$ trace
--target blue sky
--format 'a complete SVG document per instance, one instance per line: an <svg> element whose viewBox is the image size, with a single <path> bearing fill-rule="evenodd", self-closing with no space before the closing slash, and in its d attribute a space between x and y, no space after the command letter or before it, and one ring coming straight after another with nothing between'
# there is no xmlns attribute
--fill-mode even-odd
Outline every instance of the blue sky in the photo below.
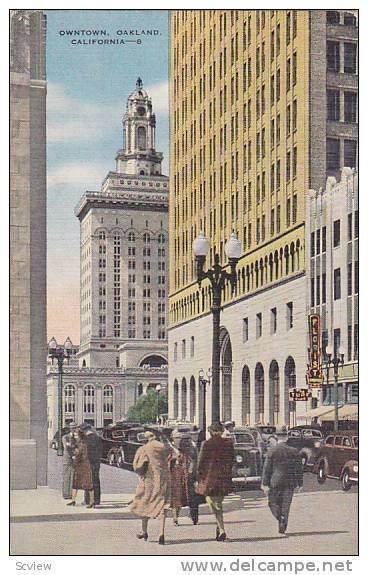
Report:
<svg viewBox="0 0 368 575"><path fill-rule="evenodd" d="M122 147L122 117L124 113L127 96L133 91L137 77L141 77L152 99L157 119L156 146L164 155L163 171L168 174L169 159L168 120L168 13L164 10L51 10L47 13L47 80L48 84L47 113L48 216L48 333L62 342L69 334L74 342L79 342L79 222L72 211L85 190L98 190L108 170L115 169L115 152ZM65 30L106 30L109 38L142 39L142 44L130 43L122 45L71 45L71 39L88 39L95 36L67 36ZM160 34L153 36L135 36L117 35L117 30L158 30Z"/></svg>

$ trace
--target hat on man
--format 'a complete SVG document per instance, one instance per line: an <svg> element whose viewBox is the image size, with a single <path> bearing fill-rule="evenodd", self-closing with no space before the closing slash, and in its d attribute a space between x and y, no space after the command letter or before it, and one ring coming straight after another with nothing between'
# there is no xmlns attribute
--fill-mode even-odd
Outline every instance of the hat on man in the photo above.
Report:
<svg viewBox="0 0 368 575"><path fill-rule="evenodd" d="M231 427L235 427L235 422L233 421L229 421L231 420L224 422L224 424L223 424L225 428Z"/></svg>
<svg viewBox="0 0 368 575"><path fill-rule="evenodd" d="M82 423L79 427L81 431L86 431L91 429L91 426L87 423Z"/></svg>
<svg viewBox="0 0 368 575"><path fill-rule="evenodd" d="M69 429L75 429L77 428L77 424L74 422L70 422L68 425Z"/></svg>
<svg viewBox="0 0 368 575"><path fill-rule="evenodd" d="M225 430L224 429L223 425L219 422L215 422L208 428L210 432L214 432L221 433Z"/></svg>

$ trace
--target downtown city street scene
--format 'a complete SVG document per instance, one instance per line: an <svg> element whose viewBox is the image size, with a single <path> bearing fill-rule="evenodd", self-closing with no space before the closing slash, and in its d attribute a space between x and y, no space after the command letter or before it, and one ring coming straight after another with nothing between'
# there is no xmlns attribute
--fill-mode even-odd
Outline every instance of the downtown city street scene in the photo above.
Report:
<svg viewBox="0 0 368 575"><path fill-rule="evenodd" d="M358 555L359 342L358 81L358 10L10 10L10 124L11 128L10 299L10 555Z"/></svg>

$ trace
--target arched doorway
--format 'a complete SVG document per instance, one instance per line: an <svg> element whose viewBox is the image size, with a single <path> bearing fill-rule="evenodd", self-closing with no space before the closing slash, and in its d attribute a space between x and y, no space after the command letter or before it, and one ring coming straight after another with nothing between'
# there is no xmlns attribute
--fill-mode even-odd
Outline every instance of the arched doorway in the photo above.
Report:
<svg viewBox="0 0 368 575"><path fill-rule="evenodd" d="M196 384L194 376L193 375L190 379L190 399L189 397L190 403L190 410L189 417L190 421L194 422L196 414Z"/></svg>
<svg viewBox="0 0 368 575"><path fill-rule="evenodd" d="M250 422L250 372L248 366L244 365L242 372L242 425L248 425Z"/></svg>
<svg viewBox="0 0 368 575"><path fill-rule="evenodd" d="M232 350L230 337L228 332L225 328L221 328L220 335L220 369L222 374L221 381L221 388L222 410L220 410L222 421L232 420Z"/></svg>
<svg viewBox="0 0 368 575"><path fill-rule="evenodd" d="M175 378L174 382L173 391L173 413L174 419L178 419L179 411L179 389L178 382Z"/></svg>
<svg viewBox="0 0 368 575"><path fill-rule="evenodd" d="M280 405L280 394L279 373L279 369L277 361L273 360L270 365L269 372L269 423L273 425L280 423L279 421Z"/></svg>
<svg viewBox="0 0 368 575"><path fill-rule="evenodd" d="M187 386L186 379L184 378L182 379L181 394L181 419L182 421L186 421L187 417Z"/></svg>
<svg viewBox="0 0 368 575"><path fill-rule="evenodd" d="M264 372L263 365L257 362L255 370L255 421L256 423L260 422L264 422Z"/></svg>
<svg viewBox="0 0 368 575"><path fill-rule="evenodd" d="M285 422L287 425L294 426L296 425L296 404L294 401L290 401L290 397L289 394L290 390L296 387L296 375L295 362L293 358L290 356L286 359L284 371L285 383Z"/></svg>

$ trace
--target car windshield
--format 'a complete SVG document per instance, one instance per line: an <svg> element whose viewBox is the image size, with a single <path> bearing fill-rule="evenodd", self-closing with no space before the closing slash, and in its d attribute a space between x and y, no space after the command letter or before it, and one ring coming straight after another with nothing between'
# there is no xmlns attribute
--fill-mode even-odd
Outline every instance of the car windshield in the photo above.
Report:
<svg viewBox="0 0 368 575"><path fill-rule="evenodd" d="M292 430L290 431L289 432L289 437L294 438L299 438L301 434L300 435L300 431L296 430Z"/></svg>
<svg viewBox="0 0 368 575"><path fill-rule="evenodd" d="M322 433L318 430L312 429L308 429L303 431L303 436L306 438L320 438L322 437Z"/></svg>
<svg viewBox="0 0 368 575"><path fill-rule="evenodd" d="M234 433L233 436L235 438L235 442L238 444L250 444L254 445L254 439L252 435L253 434L248 433L244 432L246 433Z"/></svg>

